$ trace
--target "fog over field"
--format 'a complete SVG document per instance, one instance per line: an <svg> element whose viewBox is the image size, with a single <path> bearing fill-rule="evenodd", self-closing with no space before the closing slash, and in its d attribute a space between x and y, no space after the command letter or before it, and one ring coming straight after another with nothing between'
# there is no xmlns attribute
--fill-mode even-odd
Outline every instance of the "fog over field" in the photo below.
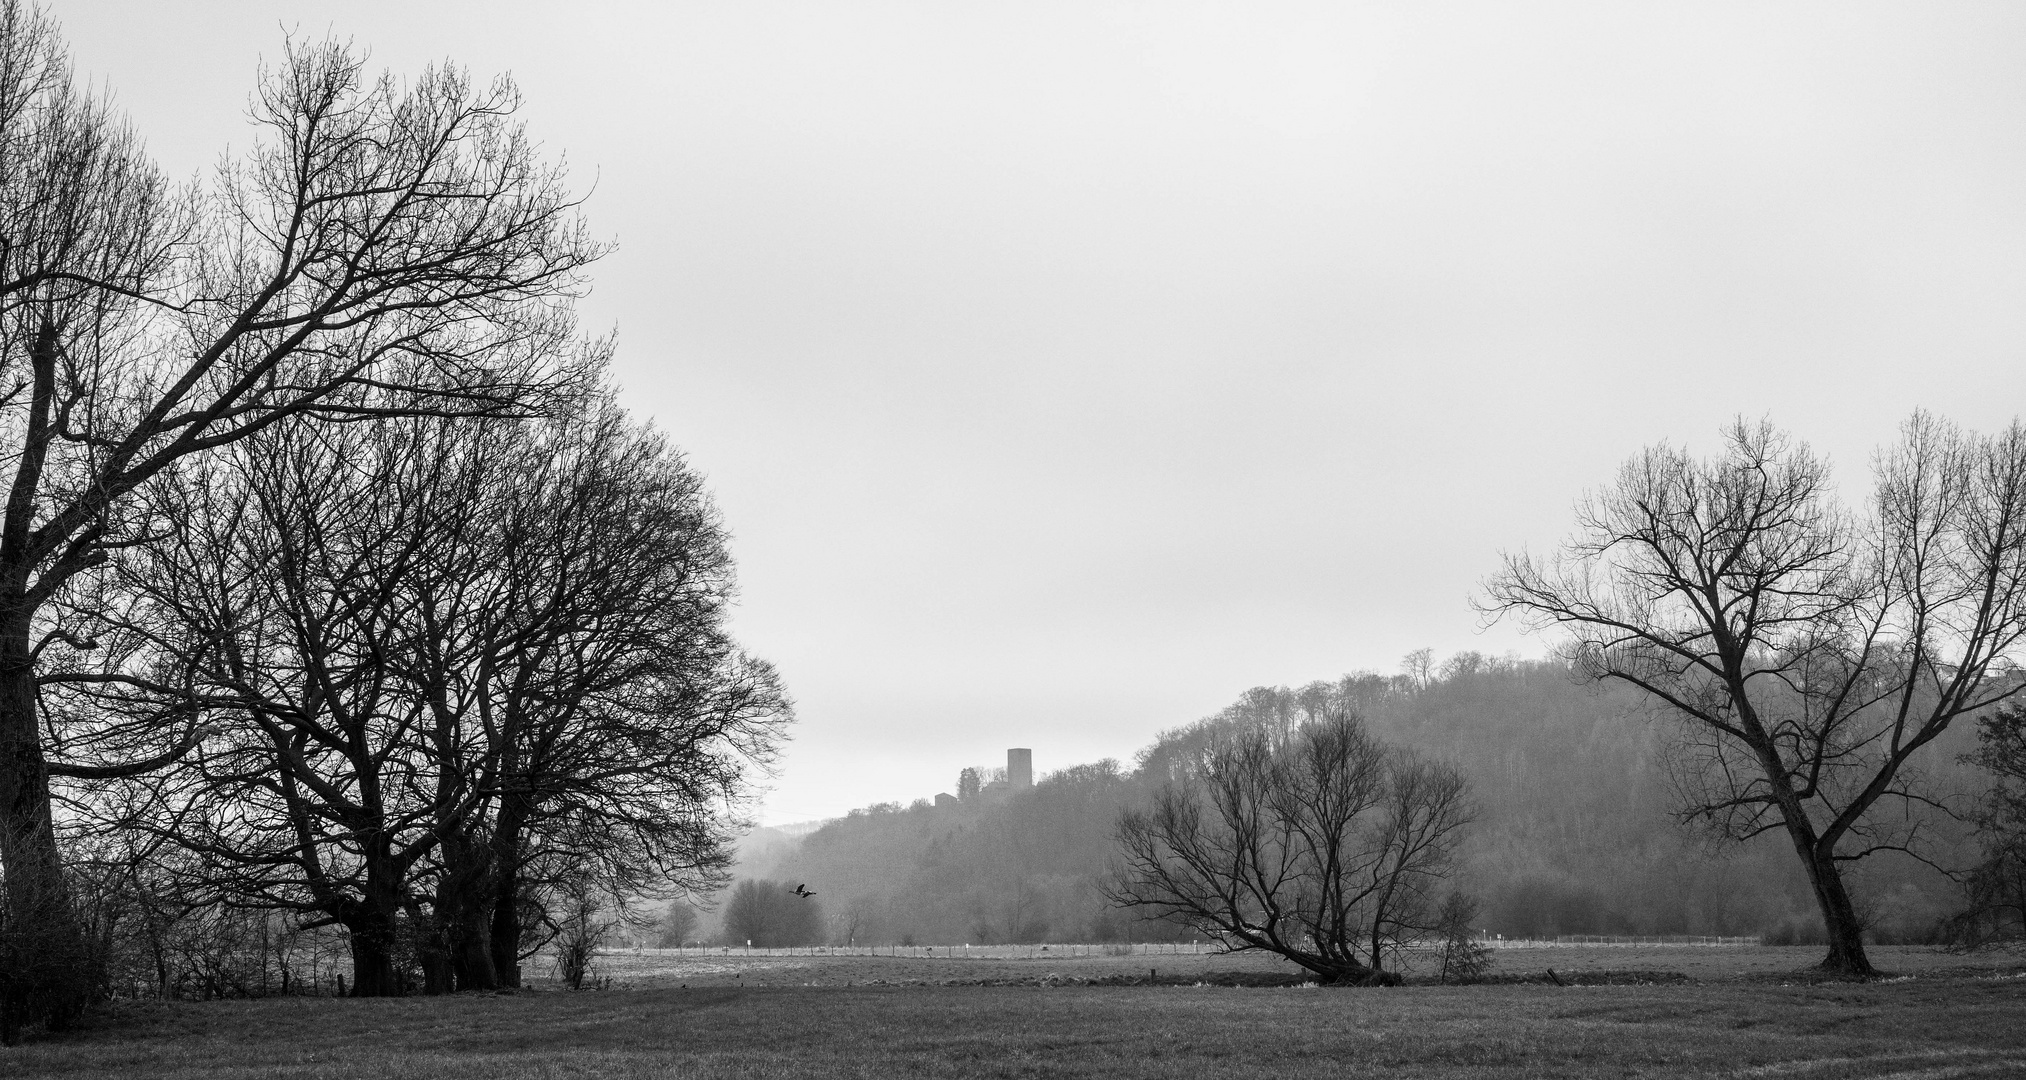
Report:
<svg viewBox="0 0 2026 1080"><path fill-rule="evenodd" d="M2021 11L2011 5L1858 3L1619 5L660 3L321 3L57 1L80 70L109 87L172 176L191 175L250 139L242 115L254 68L290 34L355 40L396 73L449 57L482 75L513 73L537 137L569 161L596 235L618 240L583 307L587 328L617 327L628 403L669 431L707 478L737 542L740 639L785 672L801 719L760 815L769 824L811 820L942 789L955 767L1032 745L1044 769L1132 754L1158 731L1214 712L1247 688L1394 669L1410 649L1542 656L1547 642L1480 625L1468 602L1503 550L1550 545L1568 530L1572 502L1640 447L1663 439L1707 452L1732 416L1769 417L1826 453L1852 491L1866 486L1870 455L1915 406L1995 431L2026 401L2026 193Z"/></svg>

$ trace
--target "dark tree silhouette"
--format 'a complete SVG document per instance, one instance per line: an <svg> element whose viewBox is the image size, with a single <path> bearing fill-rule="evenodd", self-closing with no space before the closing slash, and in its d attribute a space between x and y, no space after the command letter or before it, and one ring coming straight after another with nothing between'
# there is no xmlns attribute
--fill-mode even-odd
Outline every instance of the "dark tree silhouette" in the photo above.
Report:
<svg viewBox="0 0 2026 1080"><path fill-rule="evenodd" d="M1106 889L1113 902L1186 923L1234 948L1275 952L1333 983L1396 982L1384 967L1386 949L1433 926L1428 891L1443 876L1469 817L1462 779L1453 769L1406 756L1371 737L1355 714L1334 705L1288 731L1253 727L1222 733L1185 775L1157 792L1150 809L1127 811L1119 822L1120 863Z"/></svg>
<svg viewBox="0 0 2026 1080"><path fill-rule="evenodd" d="M722 529L698 479L661 438L634 425L601 394L544 421L416 417L332 428L308 423L276 427L149 491L159 518L178 523L174 538L120 559L134 604L93 624L116 668L57 680L80 714L150 716L185 706L203 716L209 733L188 764L147 785L155 799L137 819L207 860L207 889L240 904L287 908L346 927L353 946L355 996L401 993L397 927L415 927L426 992L515 984L519 960L570 923L549 905L677 887L706 889L722 883L729 824L749 766L767 762L790 714L772 669L739 653L721 626L732 574Z"/></svg>
<svg viewBox="0 0 2026 1080"><path fill-rule="evenodd" d="M1878 459L1876 495L1868 513L1855 517L1837 505L1825 465L1803 445L1763 423L1730 426L1721 455L1705 461L1664 445L1645 450L1580 506L1577 532L1553 558L1512 555L1488 586L1484 608L1568 633L1572 657L1589 675L1634 685L1682 722L1683 744L1676 763L1683 815L1736 839L1783 831L1806 871L1830 940L1825 970L1869 974L1858 910L1843 876L1845 864L1886 849L1918 853L1918 817L1898 810L1934 802L1911 783L1910 761L1958 717L1997 705L2021 691L2016 652L2026 631L2026 430L2016 424L1996 437L1973 436L1922 413L1906 423L1900 443Z"/></svg>
<svg viewBox="0 0 2026 1080"><path fill-rule="evenodd" d="M50 801L50 776L138 771L189 745L188 731L162 724L153 753L123 761L49 759L37 705L38 680L88 642L62 623L57 603L113 551L154 539L153 524L135 511L134 492L188 458L297 417L344 421L420 413L479 414L526 410L552 388L573 381L567 301L599 247L587 241L558 169L543 163L513 117L519 98L509 82L479 88L454 68L431 69L410 83L362 80L360 61L343 45L293 46L257 90L252 115L261 133L250 153L222 169L211 191L174 196L105 108L74 91L53 26L15 0L0 11L0 365L18 374L0 400L0 445L9 493L0 520L0 847L11 927L43 926L51 950L79 937L62 925L67 902ZM52 984L8 995L13 1004L59 1019L76 1004L74 992Z"/></svg>
<svg viewBox="0 0 2026 1080"><path fill-rule="evenodd" d="M53 829L48 773L36 720L34 671L50 627L37 642L37 615L50 596L89 556L90 540L116 527L109 504L91 487L122 443L85 441L110 434L98 407L113 403L80 394L84 376L98 373L101 342L119 340L135 330L138 297L164 286L188 220L134 137L103 105L75 88L56 28L46 17L16 0L0 1L0 368L8 372L0 397L0 462L11 474L0 522L0 866L5 872L4 911L0 911L0 1041L14 1042L24 1021L40 1015L64 1023L80 1003L87 953L71 914ZM110 470L115 478L129 467L123 460Z"/></svg>
<svg viewBox="0 0 2026 1080"><path fill-rule="evenodd" d="M746 768L768 763L792 713L773 668L738 651L722 623L733 585L725 534L698 478L661 437L631 425L607 403L554 430L500 477L517 472L526 491L516 499L513 526L477 559L502 592L498 606L476 605L455 619L447 599L425 635L433 642L457 643L470 656L463 664L425 656L417 677L446 677L451 699L472 702L471 730L480 750L468 773L487 810L492 895L482 905L490 914L489 943L498 977L510 983L522 937L520 897L559 882L528 879L523 873L547 847L575 851L574 858L544 860L543 865L595 866L614 892L629 895L671 887L704 892L722 885L729 860L729 810L743 790Z"/></svg>

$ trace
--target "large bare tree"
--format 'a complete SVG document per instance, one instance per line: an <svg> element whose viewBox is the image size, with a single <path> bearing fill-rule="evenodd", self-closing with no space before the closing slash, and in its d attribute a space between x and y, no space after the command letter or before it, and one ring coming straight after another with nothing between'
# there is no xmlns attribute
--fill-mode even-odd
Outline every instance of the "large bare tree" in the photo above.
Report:
<svg viewBox="0 0 2026 1080"><path fill-rule="evenodd" d="M28 1014L68 1017L79 989L72 975L82 967L81 940L70 924L67 895L51 832L47 777L35 720L34 617L40 605L37 576L66 537L49 537L39 499L49 476L73 481L59 437L76 431L77 356L86 350L65 350L66 337L113 341L134 332L135 296L162 286L187 223L132 134L97 101L75 88L57 29L43 14L13 0L0 1L0 465L13 473L0 519L0 869L6 880L0 903L0 1040L11 1042Z"/></svg>
<svg viewBox="0 0 2026 1080"><path fill-rule="evenodd" d="M1994 436L1973 435L1926 414L1915 414L1896 445L1877 457L1875 495L1863 513L1849 513L1837 500L1826 465L1805 446L1764 423L1737 422L1725 431L1723 452L1706 460L1661 444L1628 461L1614 482L1580 503L1577 532L1553 556L1507 555L1503 571L1488 583L1484 609L1564 632L1574 658L1589 675L1637 686L1683 724L1676 770L1684 816L1736 839L1784 832L1811 883L1828 935L1827 971L1869 974L1860 912L1844 874L1847 864L1885 850L1919 853L1919 816L1896 811L1934 803L1908 765L1956 720L2021 693L2018 649L2026 632L2026 431L2017 424Z"/></svg>
<svg viewBox="0 0 2026 1080"><path fill-rule="evenodd" d="M130 823L199 856L190 895L312 914L347 929L354 952L353 992L362 995L397 993L396 930L415 866L438 844L438 822L458 814L438 801L460 797L434 780L429 706L395 678L393 658L413 647L406 591L412 576L445 554L431 522L430 482L444 472L444 463L416 450L415 429L453 421L418 419L326 428L301 423L273 428L149 489L150 505L171 535L120 560L133 602L103 607L90 625L113 667L45 676L45 699L99 748L131 737L178 707L209 722L190 761L144 786L156 795L154 811Z"/></svg>
<svg viewBox="0 0 2026 1080"><path fill-rule="evenodd" d="M529 900L575 887L555 875L593 874L615 892L634 896L670 882L705 891L721 882L728 859L728 814L751 766L769 761L791 712L772 668L738 651L722 623L733 579L726 538L700 480L664 438L631 422L608 402L595 402L559 424L526 427L520 444L491 460L475 489L494 492L499 509L492 528L467 532L416 594L418 661L405 673L438 712L438 725L465 746L457 776L480 803L473 843L445 846L443 882L436 904L458 986L514 984L527 944Z"/></svg>
<svg viewBox="0 0 2026 1080"><path fill-rule="evenodd" d="M1386 951L1434 925L1430 888L1445 875L1470 814L1463 781L1453 768L1395 751L1371 736L1354 712L1333 704L1287 731L1258 726L1220 732L1198 761L1158 792L1149 808L1127 811L1118 824L1120 861L1105 890L1114 903L1185 922L1237 949L1257 949L1279 954L1333 983L1398 982L1385 968Z"/></svg>
<svg viewBox="0 0 2026 1080"><path fill-rule="evenodd" d="M54 26L17 0L0 0L0 419L0 462L8 495L0 512L0 858L13 925L49 925L49 949L63 941L64 878L51 815L50 776L138 768L157 761L51 762L36 705L38 673L63 666L81 639L55 617L52 600L114 551L156 535L131 496L177 462L297 416L343 421L419 413L467 414L525 410L552 388L575 380L569 300L599 246L587 240L559 168L543 161L514 117L519 98L510 82L477 85L455 68L432 68L410 82L364 78L357 55L339 44L294 45L261 82L251 110L259 132L251 152L223 164L209 187L181 194L168 190L126 129L73 84ZM24 986L10 1000L56 1017L68 1009L69 996ZM163 730L161 751L174 751L191 733Z"/></svg>

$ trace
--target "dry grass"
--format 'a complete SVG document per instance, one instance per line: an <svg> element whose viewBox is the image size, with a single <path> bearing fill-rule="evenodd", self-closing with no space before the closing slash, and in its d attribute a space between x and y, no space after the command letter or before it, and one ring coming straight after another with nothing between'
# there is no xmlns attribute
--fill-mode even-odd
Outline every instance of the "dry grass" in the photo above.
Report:
<svg viewBox="0 0 2026 1080"><path fill-rule="evenodd" d="M131 1007L77 1035L0 1052L0 1073L10 1077L336 1078L763 1077L1268 1077L1301 1074L1406 1077L1837 1077L1950 1078L2026 1076L2026 980L2011 957L1992 970L1928 953L1881 958L1912 975L1868 984L1788 982L1755 967L1784 961L1790 971L1813 957L1807 950L1732 950L1731 978L1685 985L1558 987L1542 984L1352 990L1137 987L863 986L876 958L757 959L741 970L635 972L633 990L369 1001L302 999ZM1036 966L1030 961L947 961L920 974L970 982ZM1710 949L1671 958L1666 950L1618 950L1620 970L1721 964ZM1092 958L1092 972L1147 963L1135 958ZM1566 950L1553 966L1576 970L1579 950Z"/></svg>

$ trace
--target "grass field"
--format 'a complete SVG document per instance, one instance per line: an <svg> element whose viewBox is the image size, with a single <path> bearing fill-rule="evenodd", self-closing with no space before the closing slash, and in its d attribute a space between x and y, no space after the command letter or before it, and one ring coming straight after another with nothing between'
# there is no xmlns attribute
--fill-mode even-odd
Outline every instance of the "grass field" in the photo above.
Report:
<svg viewBox="0 0 2026 1080"><path fill-rule="evenodd" d="M1920 950L1878 950L1875 961L1899 975L1864 984L1811 981L1800 973L1816 954L1808 949L1527 949L1524 964L1594 980L1632 971L1692 982L1556 986L1548 982L1353 990L1192 986L986 985L995 981L1142 975L1151 958L1163 979L1275 966L1253 957L914 958L606 956L614 990L364 1001L309 999L128 1005L81 1032L0 1052L0 1077L328 1078L775 1077L1269 1077L1295 1075L1421 1077L1624 1077L1937 1078L2026 1076L2026 964L2019 955L1957 958ZM1499 958L1510 975L1530 975L1511 951Z"/></svg>

